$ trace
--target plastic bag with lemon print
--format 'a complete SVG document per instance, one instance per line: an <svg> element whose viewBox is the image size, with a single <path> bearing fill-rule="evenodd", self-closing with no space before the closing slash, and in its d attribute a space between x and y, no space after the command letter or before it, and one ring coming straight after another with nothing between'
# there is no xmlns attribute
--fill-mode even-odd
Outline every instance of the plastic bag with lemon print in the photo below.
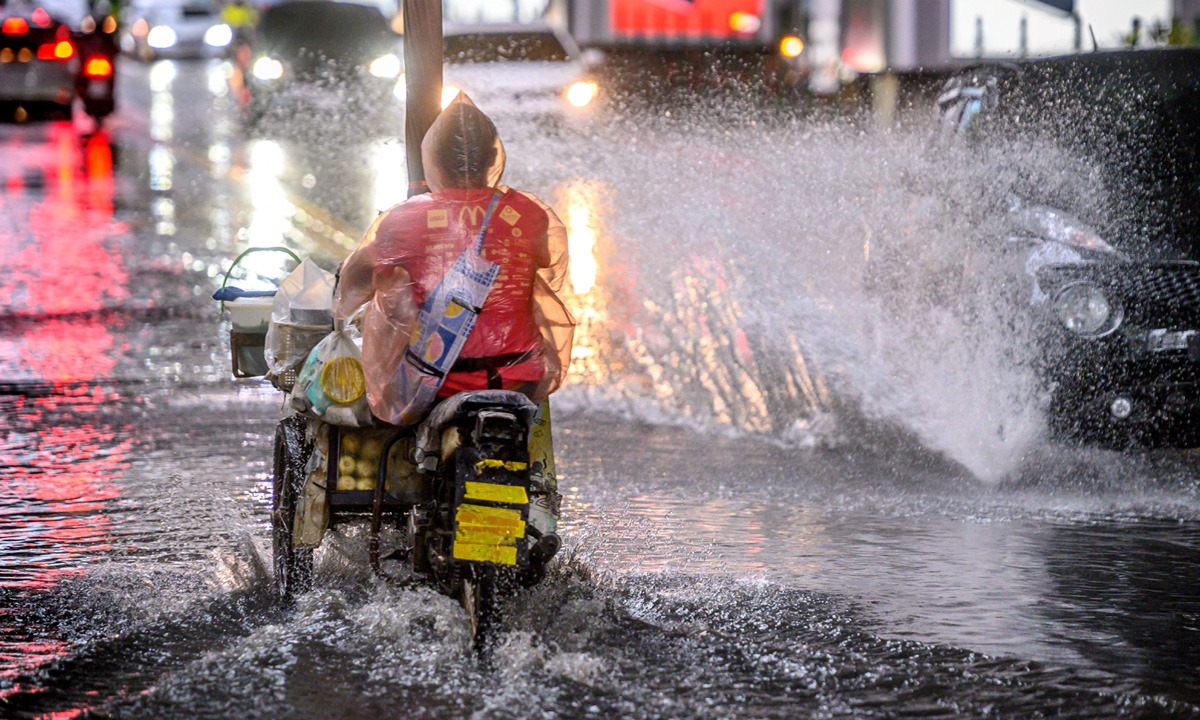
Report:
<svg viewBox="0 0 1200 720"><path fill-rule="evenodd" d="M303 366L291 394L291 404L294 410L317 417L330 424L347 427L365 427L374 423L367 401L358 330L352 325L345 325L339 320L338 327L313 348Z"/></svg>

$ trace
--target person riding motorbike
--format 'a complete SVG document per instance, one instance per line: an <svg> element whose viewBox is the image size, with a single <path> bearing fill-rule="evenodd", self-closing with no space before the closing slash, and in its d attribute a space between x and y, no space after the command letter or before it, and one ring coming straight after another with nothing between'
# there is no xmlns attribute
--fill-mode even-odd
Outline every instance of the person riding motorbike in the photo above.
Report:
<svg viewBox="0 0 1200 720"><path fill-rule="evenodd" d="M348 319L362 308L363 364L368 402L375 417L395 425L411 425L421 419L435 400L465 391L489 388L520 391L539 403L560 386L568 368L575 320L558 295L565 280L568 263L566 228L553 210L532 194L499 185L506 156L494 123L461 92L428 129L420 148L430 193L413 197L381 213L341 269L333 308L335 317ZM491 283L472 299L453 284L482 279L491 268ZM473 326L456 327L464 313L476 313ZM442 332L450 327L458 336Z"/></svg>

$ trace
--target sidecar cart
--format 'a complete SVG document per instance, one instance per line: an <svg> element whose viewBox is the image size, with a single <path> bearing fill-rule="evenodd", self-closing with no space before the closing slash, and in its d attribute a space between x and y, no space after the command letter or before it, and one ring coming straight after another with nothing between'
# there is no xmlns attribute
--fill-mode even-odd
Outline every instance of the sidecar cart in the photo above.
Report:
<svg viewBox="0 0 1200 720"><path fill-rule="evenodd" d="M350 521L370 520L369 556L372 568L379 572L380 530L386 520L402 528L408 510L423 499L415 467L409 460L414 440L413 431L386 425L366 428L338 427L298 414L281 420L276 430L272 506L272 537L276 591L285 599L312 586L313 553L323 540L325 531Z"/></svg>

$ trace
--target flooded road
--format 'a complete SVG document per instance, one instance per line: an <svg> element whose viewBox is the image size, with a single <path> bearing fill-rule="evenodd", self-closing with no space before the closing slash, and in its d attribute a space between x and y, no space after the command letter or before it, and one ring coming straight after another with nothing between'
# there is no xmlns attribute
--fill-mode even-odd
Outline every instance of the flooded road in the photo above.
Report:
<svg viewBox="0 0 1200 720"><path fill-rule="evenodd" d="M246 247L285 244L332 268L377 211L404 197L403 147L392 138L315 117L244 132L221 63L124 63L119 114L98 134L63 123L0 126L3 279L0 291L0 718L418 718L1175 717L1200 716L1200 459L1194 452L1119 453L1059 447L1041 438L1025 397L1019 368L973 377L948 357L898 355L891 338L855 319L865 238L894 220L897 167L910 160L905 139L871 139L852 129L633 119L606 125L497 121L509 155L507 181L551 200L571 230L573 299L581 321L571 383L555 398L566 544L547 581L509 608L494 669L481 668L470 651L467 621L455 603L428 590L390 587L367 574L362 529L333 535L318 554L316 588L285 608L270 594L269 453L281 398L267 386L229 380L227 330L210 298L230 260ZM250 271L272 279L284 265L263 252Z"/></svg>

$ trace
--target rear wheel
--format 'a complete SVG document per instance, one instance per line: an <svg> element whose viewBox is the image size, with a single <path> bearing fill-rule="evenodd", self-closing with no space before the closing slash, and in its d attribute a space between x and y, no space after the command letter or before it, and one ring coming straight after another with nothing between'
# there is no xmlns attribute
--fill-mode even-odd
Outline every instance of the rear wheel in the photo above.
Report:
<svg viewBox="0 0 1200 720"><path fill-rule="evenodd" d="M284 600L290 600L297 593L311 589L313 569L313 548L295 548L293 533L296 511L303 479L304 454L303 449L303 427L292 418L280 422L275 436L272 516L272 533L274 584L278 596Z"/></svg>
<svg viewBox="0 0 1200 720"><path fill-rule="evenodd" d="M514 568L484 564L473 564L465 568L458 599L467 615L470 625L474 647L484 660L488 660L503 618L503 605L520 588Z"/></svg>
<svg viewBox="0 0 1200 720"><path fill-rule="evenodd" d="M462 583L460 602L468 617L474 645L477 651L487 649L498 625L499 613L496 576L494 568L482 566L475 566L470 568Z"/></svg>

